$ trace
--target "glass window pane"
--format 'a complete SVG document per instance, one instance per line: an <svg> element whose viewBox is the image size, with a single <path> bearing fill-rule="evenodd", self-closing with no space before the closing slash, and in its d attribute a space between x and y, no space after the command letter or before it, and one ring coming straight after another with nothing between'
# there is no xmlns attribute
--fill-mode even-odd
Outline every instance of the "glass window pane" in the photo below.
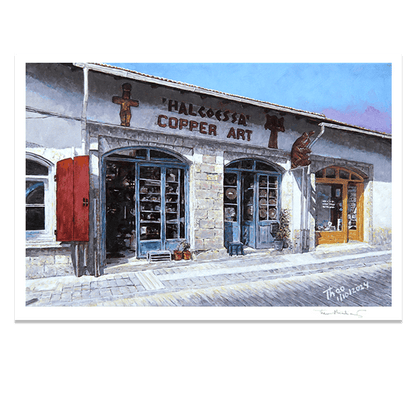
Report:
<svg viewBox="0 0 416 416"><path fill-rule="evenodd" d="M338 184L322 184L318 183L316 187L316 231L342 231L342 185Z"/></svg>
<svg viewBox="0 0 416 416"><path fill-rule="evenodd" d="M146 159L147 157L147 149L136 149L132 151L135 158L142 159Z"/></svg>
<svg viewBox="0 0 416 416"><path fill-rule="evenodd" d="M166 170L165 199L166 232L166 239L175 239L179 238L179 223L181 219L181 192L182 186L179 185L179 169L170 168Z"/></svg>
<svg viewBox="0 0 416 416"><path fill-rule="evenodd" d="M166 228L166 238L169 239L177 239L179 236L179 232L178 223L167 223Z"/></svg>
<svg viewBox="0 0 416 416"><path fill-rule="evenodd" d="M265 163L257 161L256 164L256 169L262 171L272 171L272 172L276 171L273 167Z"/></svg>
<svg viewBox="0 0 416 416"><path fill-rule="evenodd" d="M326 178L335 178L335 169L331 168L327 168L326 171Z"/></svg>
<svg viewBox="0 0 416 416"><path fill-rule="evenodd" d="M349 179L349 172L345 171L341 169L340 168L339 175L340 179Z"/></svg>
<svg viewBox="0 0 416 416"><path fill-rule="evenodd" d="M254 161L252 160L245 160L241 161L241 168L244 169L252 169L254 164Z"/></svg>
<svg viewBox="0 0 416 416"><path fill-rule="evenodd" d="M348 186L348 215L347 213L348 221L348 229L352 230L356 230L357 228L357 195L357 189L355 185L352 185Z"/></svg>
<svg viewBox="0 0 416 416"><path fill-rule="evenodd" d="M243 179L243 221L253 221L254 215L254 174L249 173L245 173Z"/></svg>
<svg viewBox="0 0 416 416"><path fill-rule="evenodd" d="M112 153L110 157L125 158L135 158L139 159L144 160L147 158L147 150L145 149L130 149L128 150L120 150L116 152L118 153Z"/></svg>
<svg viewBox="0 0 416 416"><path fill-rule="evenodd" d="M263 176L263 175L259 177L259 185L260 189L262 188L266 188L267 190L267 185L268 181L267 180L267 176Z"/></svg>
<svg viewBox="0 0 416 416"><path fill-rule="evenodd" d="M107 225L106 232L106 248L109 257L122 257L135 250L135 223L136 219L135 204L136 199L135 194L135 163L131 162L107 162L106 179L106 221Z"/></svg>
<svg viewBox="0 0 416 416"><path fill-rule="evenodd" d="M147 223L143 221L141 221L140 230L140 240L144 241L149 240L159 240L160 238L160 224L153 223L149 222Z"/></svg>
<svg viewBox="0 0 416 416"><path fill-rule="evenodd" d="M45 228L45 208L43 207L27 207L26 210L26 230L31 231L40 230L44 230Z"/></svg>
<svg viewBox="0 0 416 416"><path fill-rule="evenodd" d="M26 160L26 175L47 176L48 174L48 167L45 166L31 160Z"/></svg>
<svg viewBox="0 0 416 416"><path fill-rule="evenodd" d="M179 237L181 238L185 238L185 211L186 213L185 206L185 170L183 169L179 169L180 181L180 228L179 233L180 233Z"/></svg>
<svg viewBox="0 0 416 416"><path fill-rule="evenodd" d="M177 158L176 157L165 152L154 150L150 150L150 157L151 159L155 159L166 160L166 159L171 160L177 160Z"/></svg>
<svg viewBox="0 0 416 416"><path fill-rule="evenodd" d="M224 180L224 185L227 186L237 186L237 174L235 173L225 173Z"/></svg>
<svg viewBox="0 0 416 416"><path fill-rule="evenodd" d="M26 182L26 204L44 204L44 182L26 181Z"/></svg>
<svg viewBox="0 0 416 416"><path fill-rule="evenodd" d="M238 199L237 190L237 173L225 173L224 180L224 215L225 221L232 222L236 222L237 220Z"/></svg>
<svg viewBox="0 0 416 416"><path fill-rule="evenodd" d="M236 161L238 162L234 162L228 165L227 168L231 168L235 169L240 168L241 165L239 164L242 162Z"/></svg>
<svg viewBox="0 0 416 416"><path fill-rule="evenodd" d="M351 179L354 180L361 180L361 178L354 174L351 174Z"/></svg>
<svg viewBox="0 0 416 416"><path fill-rule="evenodd" d="M317 172L316 171L315 176L317 178L323 178L324 176L323 174L324 170L321 170Z"/></svg>
<svg viewBox="0 0 416 416"><path fill-rule="evenodd" d="M140 167L140 177L143 179L155 180L159 181L161 178L161 168L159 167Z"/></svg>

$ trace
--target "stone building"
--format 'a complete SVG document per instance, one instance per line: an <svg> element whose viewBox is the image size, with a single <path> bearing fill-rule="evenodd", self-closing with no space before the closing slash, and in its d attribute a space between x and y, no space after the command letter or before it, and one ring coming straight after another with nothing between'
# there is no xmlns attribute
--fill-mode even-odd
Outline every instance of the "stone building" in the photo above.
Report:
<svg viewBox="0 0 416 416"><path fill-rule="evenodd" d="M216 91L101 64L79 63L27 63L26 68L26 228L27 279L69 274L102 274L108 264L119 259L145 258L150 253L170 253L185 241L189 244L193 260L222 258L229 255L230 247L242 245L245 252L275 248L282 213L287 213L288 227L284 253L313 251L318 244L360 241L373 245L391 244L392 169L391 158L391 136L328 119L322 115Z"/></svg>

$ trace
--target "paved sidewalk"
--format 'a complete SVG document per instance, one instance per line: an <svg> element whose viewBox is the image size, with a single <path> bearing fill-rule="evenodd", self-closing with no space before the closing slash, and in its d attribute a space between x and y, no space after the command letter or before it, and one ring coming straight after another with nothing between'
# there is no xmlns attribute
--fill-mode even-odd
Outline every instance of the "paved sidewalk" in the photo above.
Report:
<svg viewBox="0 0 416 416"><path fill-rule="evenodd" d="M96 305L98 301L109 302L122 299L147 296L162 293L178 292L183 290L224 286L261 280L271 280L283 277L305 276L331 270L344 269L391 262L391 249L384 250L361 243L340 245L320 246L315 252L300 254L283 254L270 249L247 255L212 261L188 261L156 263L149 264L144 261L137 261L108 268L103 276L98 277L88 276L77 277L73 276L64 276L52 278L27 280L26 285L26 302L31 306L87 306Z"/></svg>

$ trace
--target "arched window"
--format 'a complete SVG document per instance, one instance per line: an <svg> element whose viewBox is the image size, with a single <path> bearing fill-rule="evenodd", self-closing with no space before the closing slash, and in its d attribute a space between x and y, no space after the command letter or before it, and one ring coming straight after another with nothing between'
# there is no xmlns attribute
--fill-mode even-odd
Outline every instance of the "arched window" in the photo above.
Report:
<svg viewBox="0 0 416 416"><path fill-rule="evenodd" d="M265 161L253 159L241 159L230 163L225 166L224 185L224 218L225 222L224 243L226 247L232 242L240 242L247 246L254 248L265 248L272 247L274 242L273 229L274 225L278 223L281 203L281 178L282 172L276 167Z"/></svg>
<svg viewBox="0 0 416 416"><path fill-rule="evenodd" d="M52 237L52 227L50 191L51 186L50 179L52 168L52 164L45 159L33 154L26 154L26 161L26 234L28 239L48 236Z"/></svg>
<svg viewBox="0 0 416 416"><path fill-rule="evenodd" d="M118 149L106 156L103 162L105 183L105 201L106 209L105 213L106 253L108 259L133 256L144 257L147 253L160 250L175 250L179 243L188 239L187 217L188 181L188 165L181 156L165 150L150 148L132 148L130 149Z"/></svg>

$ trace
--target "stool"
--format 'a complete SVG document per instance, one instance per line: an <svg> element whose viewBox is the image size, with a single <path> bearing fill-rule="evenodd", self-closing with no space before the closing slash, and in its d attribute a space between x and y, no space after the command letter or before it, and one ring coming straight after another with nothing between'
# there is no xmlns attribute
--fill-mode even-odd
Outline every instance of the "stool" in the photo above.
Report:
<svg viewBox="0 0 416 416"><path fill-rule="evenodd" d="M229 242L228 245L227 249L228 253L230 256L235 255L244 255L243 248L243 243L239 242Z"/></svg>

